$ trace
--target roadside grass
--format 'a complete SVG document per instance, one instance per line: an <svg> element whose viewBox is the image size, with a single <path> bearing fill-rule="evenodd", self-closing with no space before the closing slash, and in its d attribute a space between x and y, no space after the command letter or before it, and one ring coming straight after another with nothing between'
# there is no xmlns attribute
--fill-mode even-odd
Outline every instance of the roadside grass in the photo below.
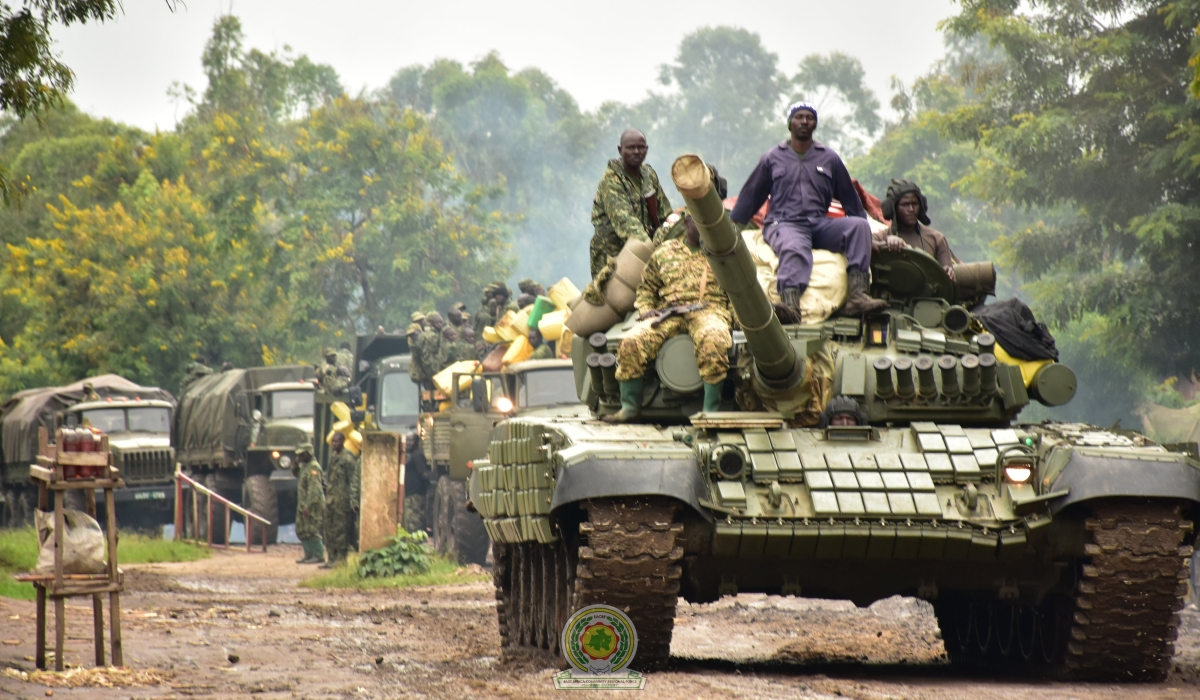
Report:
<svg viewBox="0 0 1200 700"><path fill-rule="evenodd" d="M346 589L367 590L405 588L491 581L491 575L475 567L464 567L449 558L439 555L430 556L430 570L424 574L383 577L360 578L358 574L358 556L352 553L345 561L332 569L304 580L299 585L303 587L318 589Z"/></svg>
<svg viewBox="0 0 1200 700"><path fill-rule="evenodd" d="M19 529L0 530L0 597L33 600L36 592L31 584L17 582L12 578L13 574L31 571L37 563L38 547L36 531L32 526ZM191 543L168 541L139 534L120 534L118 546L118 561L120 565L131 564L192 561L209 557L212 553L208 549Z"/></svg>

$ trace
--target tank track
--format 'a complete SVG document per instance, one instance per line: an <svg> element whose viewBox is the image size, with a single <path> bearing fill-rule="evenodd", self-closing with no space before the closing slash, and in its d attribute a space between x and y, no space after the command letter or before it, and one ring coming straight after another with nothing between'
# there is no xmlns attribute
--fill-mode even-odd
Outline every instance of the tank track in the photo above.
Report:
<svg viewBox="0 0 1200 700"><path fill-rule="evenodd" d="M958 664L1041 672L1076 680L1123 681L1161 681L1170 670L1179 620L1178 611L1184 606L1192 547L1184 543L1193 526L1173 503L1115 501L1094 503L1092 516L1083 523L1090 537L1083 550L1088 559L1080 564L1072 594L1052 594L1037 606L1019 606L992 599L947 595L935 602L934 606L948 656Z"/></svg>
<svg viewBox="0 0 1200 700"><path fill-rule="evenodd" d="M1182 517L1178 504L1116 502L1098 502L1086 524L1092 540L1084 548L1091 561L1082 566L1064 664L1069 677L1090 680L1162 681L1170 669L1180 619L1178 613L1185 603L1192 547L1183 543L1193 524Z"/></svg>
<svg viewBox="0 0 1200 700"><path fill-rule="evenodd" d="M613 499L593 501L583 504L589 519L580 524L580 532L587 540L587 546L580 547L574 610L590 604L608 604L623 610L630 616L638 635L638 647L634 664L638 670L651 670L663 667L669 658L677 598L680 588L682 548L677 542L684 526L674 522L679 506L671 501L656 499Z"/></svg>
<svg viewBox="0 0 1200 700"><path fill-rule="evenodd" d="M684 526L673 522L679 506L669 501L646 499L605 499L583 504L589 519L579 524L579 538L567 537L548 545L535 543L493 544L493 572L501 646L506 655L534 652L559 653L560 632L572 612L589 604L605 604L620 608L632 618L640 641L633 665L640 671L663 667L669 656L681 570L682 547L676 544Z"/></svg>

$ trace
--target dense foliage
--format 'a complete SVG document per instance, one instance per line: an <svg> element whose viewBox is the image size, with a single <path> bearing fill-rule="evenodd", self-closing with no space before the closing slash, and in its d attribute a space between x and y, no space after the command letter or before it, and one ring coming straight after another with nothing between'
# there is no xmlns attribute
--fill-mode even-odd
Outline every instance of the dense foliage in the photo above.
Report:
<svg viewBox="0 0 1200 700"><path fill-rule="evenodd" d="M662 175L674 154L694 150L719 168L735 193L762 152L786 134L782 110L796 98L816 103L822 115L817 137L846 155L852 175L879 196L893 177L915 179L930 199L930 215L962 260L998 260L1001 296L1020 295L1054 328L1064 360L1080 374L1080 396L1067 408L1025 416L1131 421L1141 401L1183 406L1194 398L1200 361L1200 289L1188 275L1200 262L1200 122L1199 0L959 0L960 12L945 22L947 55L913 84L894 83L894 120L886 123L857 60L843 54L813 55L785 68L751 31L707 26L684 37L672 62L655 68L660 86L634 104L609 103L587 113L539 68L510 69L495 52L467 65L445 59L403 68L376 95L347 96L334 69L291 54L245 48L237 18L220 17L202 57L207 85L172 89L192 107L176 130L153 134L79 113L73 106L10 103L0 125L0 163L22 191L23 206L0 209L0 393L112 370L149 384L174 386L185 363L198 352L244 365L309 360L318 346L350 333L403 326L410 312L468 300L490 279L532 276L548 284L563 276L585 281L593 188L625 127L646 132L651 162ZM54 4L28 1L28 11L93 8L74 19L110 19L113 4L92 0ZM0 71L0 80L44 84L54 98L68 85L49 73Z"/></svg>
<svg viewBox="0 0 1200 700"><path fill-rule="evenodd" d="M423 530L411 533L398 526L396 535L388 538L385 546L362 553L358 561L358 574L360 578L405 576L427 573L431 566L431 551L426 543L427 535Z"/></svg>

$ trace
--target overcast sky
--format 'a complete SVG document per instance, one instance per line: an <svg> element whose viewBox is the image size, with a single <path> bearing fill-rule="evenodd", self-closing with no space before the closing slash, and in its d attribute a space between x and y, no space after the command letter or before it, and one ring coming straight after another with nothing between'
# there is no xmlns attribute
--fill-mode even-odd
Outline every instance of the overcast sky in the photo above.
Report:
<svg viewBox="0 0 1200 700"><path fill-rule="evenodd" d="M381 87L401 67L445 57L468 63L495 48L510 68L538 67L550 75L589 111L607 101L635 102L657 88L658 66L673 60L682 36L703 26L736 25L760 34L767 49L779 55L781 69L792 74L803 55L839 50L859 58L882 105L890 99L889 80L894 75L908 82L925 72L944 52L937 24L956 10L952 0L840 0L640 2L613 0L604 3L542 2L530 0L444 0L423 3L377 0L242 0L184 0L173 13L163 0L124 0L124 13L114 23L59 29L55 34L62 57L77 74L73 100L85 111L149 129L171 129L186 109L167 97L168 86L177 81L203 89L200 56L216 16L231 12L242 20L247 46L267 50L291 46L293 51L334 67L350 92Z"/></svg>

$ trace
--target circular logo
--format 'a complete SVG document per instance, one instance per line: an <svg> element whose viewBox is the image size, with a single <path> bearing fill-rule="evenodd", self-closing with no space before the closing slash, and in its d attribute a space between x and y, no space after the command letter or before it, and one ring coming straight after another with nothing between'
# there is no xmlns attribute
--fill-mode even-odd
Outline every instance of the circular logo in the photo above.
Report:
<svg viewBox="0 0 1200 700"><path fill-rule="evenodd" d="M583 608L573 614L564 627L562 634L562 648L567 661L578 670L593 674L613 674L628 666L636 654L637 646L637 636L633 623L623 611L609 605L592 605Z"/></svg>

